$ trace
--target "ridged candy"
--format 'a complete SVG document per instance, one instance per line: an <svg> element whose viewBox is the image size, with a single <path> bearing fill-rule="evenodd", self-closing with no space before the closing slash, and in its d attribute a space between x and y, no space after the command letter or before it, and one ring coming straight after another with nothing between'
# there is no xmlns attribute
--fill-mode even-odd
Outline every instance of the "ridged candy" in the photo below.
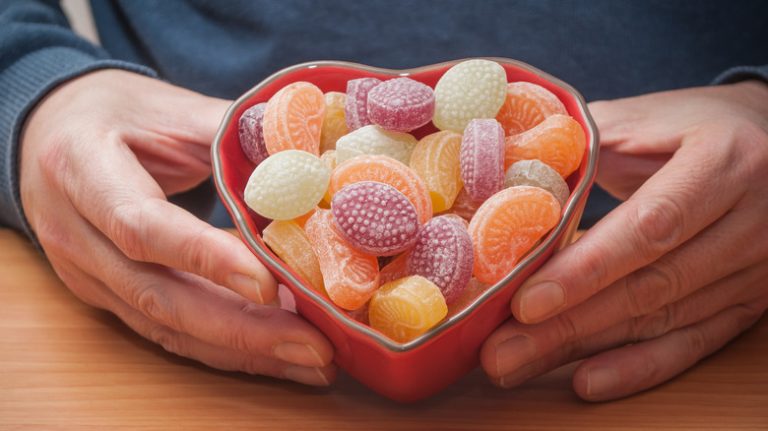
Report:
<svg viewBox="0 0 768 431"><path fill-rule="evenodd" d="M349 184L336 193L332 199L331 210L334 217L334 223L340 234L355 248L365 253L380 256L389 256L397 254L409 248L415 243L420 226L416 209L407 197L391 186L383 183L366 181Z"/></svg>
<svg viewBox="0 0 768 431"><path fill-rule="evenodd" d="M433 122L438 129L445 130L451 130L461 133L471 120L481 118L495 118L505 100L507 83L505 70L497 62L481 59L475 59L462 62L450 68L440 79L435 87L435 111Z"/></svg>
<svg viewBox="0 0 768 431"><path fill-rule="evenodd" d="M546 190L553 194L561 206L564 206L569 196L570 192L568 185L556 171L544 163L535 159L530 160L523 160L513 163L506 172L504 186L505 188L524 185L538 187Z"/></svg>
<svg viewBox="0 0 768 431"><path fill-rule="evenodd" d="M312 210L321 200L328 186L331 172L325 164L317 157L307 152L296 150L286 150L271 156L258 165L248 180L244 193L244 199L248 206L258 214L269 219L282 220L289 220L300 216Z"/></svg>
<svg viewBox="0 0 768 431"><path fill-rule="evenodd" d="M449 209L453 204L462 187L462 182L460 172L460 151L462 135L451 131L441 131L426 136L418 142L411 155L410 166L424 181L428 187L433 207L433 212L438 213Z"/></svg>
<svg viewBox="0 0 768 431"><path fill-rule="evenodd" d="M408 261L408 274L424 276L437 285L443 294L447 303L451 303L461 295L472 275L473 267L473 254L472 241L464 224L448 216L440 216L432 219L421 229Z"/></svg>
<svg viewBox="0 0 768 431"><path fill-rule="evenodd" d="M509 167L512 163L521 160L537 159L555 169L561 177L566 178L577 169L581 163L586 147L586 137L583 129L577 121L568 116L556 114L547 118L537 126L523 133L506 138L505 148L505 166Z"/></svg>
<svg viewBox="0 0 768 431"><path fill-rule="evenodd" d="M289 149L302 150L318 156L322 123L324 118L325 104L323 93L319 88L308 82L299 81L288 85L273 95L267 103L264 115L263 128L266 149L270 155Z"/></svg>
<svg viewBox="0 0 768 431"><path fill-rule="evenodd" d="M262 232L263 241L289 266L301 275L316 291L325 295L323 280L318 260L303 229L294 221L286 221L274 220Z"/></svg>
<svg viewBox="0 0 768 431"><path fill-rule="evenodd" d="M434 115L435 103L434 93L431 87L409 78L403 77L389 80L377 85L368 93L367 110L369 120L385 129L390 130L408 132L428 123Z"/></svg>
<svg viewBox="0 0 768 431"><path fill-rule="evenodd" d="M405 164L408 164L412 153L418 142L416 138L407 133L391 131L387 131L376 125L368 125L353 131L338 139L336 146L336 153L337 163L340 164L357 156L364 155L383 155L388 156Z"/></svg>
<svg viewBox="0 0 768 431"><path fill-rule="evenodd" d="M360 78L347 81L345 108L345 118L348 129L352 131L364 126L372 124L368 116L367 107L368 93L376 86L381 84L381 80L374 78Z"/></svg>
<svg viewBox="0 0 768 431"><path fill-rule="evenodd" d="M460 158L461 176L466 192L472 200L484 200L503 188L505 146L503 129L495 119L477 119L471 121L466 128L462 140Z"/></svg>
<svg viewBox="0 0 768 431"><path fill-rule="evenodd" d="M252 162L257 165L269 156L265 145L263 133L263 118L266 107L266 103L260 103L253 106L244 112L240 118L238 124L239 139L242 150L248 159Z"/></svg>
<svg viewBox="0 0 768 431"><path fill-rule="evenodd" d="M324 94L325 108L324 118L321 131L320 154L324 154L326 151L335 149L336 141L343 136L349 131L346 124L345 113L346 94L339 92L329 92Z"/></svg>
<svg viewBox="0 0 768 431"><path fill-rule="evenodd" d="M557 114L567 115L567 111L564 105L557 96L542 86L527 82L514 82L508 84L505 101L498 113L496 118L500 123L508 136L521 133L534 127L550 116Z"/></svg>

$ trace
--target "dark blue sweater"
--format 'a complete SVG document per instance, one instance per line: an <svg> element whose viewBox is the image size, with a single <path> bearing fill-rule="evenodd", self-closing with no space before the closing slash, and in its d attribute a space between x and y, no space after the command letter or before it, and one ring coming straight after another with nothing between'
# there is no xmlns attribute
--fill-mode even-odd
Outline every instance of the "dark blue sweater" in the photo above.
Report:
<svg viewBox="0 0 768 431"><path fill-rule="evenodd" d="M655 91L708 84L719 76L717 82L755 77L768 80L768 66L732 68L738 65L768 65L768 1L695 1L533 0L529 1L327 0L240 0L228 1L196 0L92 0L92 8L103 47L95 47L71 32L56 1L0 0L0 216L0 223L21 229L26 226L19 202L17 161L19 132L28 112L41 97L57 84L94 68L118 67L152 75L209 95L233 98L279 68L300 62L322 59L340 59L393 68L403 68L470 56L499 56L520 59L549 72L578 88L588 100L616 98Z"/></svg>

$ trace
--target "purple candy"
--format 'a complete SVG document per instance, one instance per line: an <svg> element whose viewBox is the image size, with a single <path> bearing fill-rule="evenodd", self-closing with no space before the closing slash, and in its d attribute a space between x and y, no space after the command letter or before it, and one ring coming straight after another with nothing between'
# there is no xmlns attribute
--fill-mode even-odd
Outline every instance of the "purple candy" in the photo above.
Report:
<svg viewBox="0 0 768 431"><path fill-rule="evenodd" d="M240 145L247 158L252 162L257 165L269 156L265 146L263 134L263 118L266 107L266 103L260 103L253 106L244 112L240 118L238 126Z"/></svg>
<svg viewBox="0 0 768 431"><path fill-rule="evenodd" d="M368 116L367 107L368 93L383 81L375 78L361 78L347 81L347 87L345 105L345 117L346 123L350 132L364 126L372 124Z"/></svg>
<svg viewBox="0 0 768 431"><path fill-rule="evenodd" d="M347 185L333 195L331 209L336 229L353 247L365 253L378 256L388 256L397 254L411 247L416 240L420 225L415 207L406 196L392 186L380 182L365 181Z"/></svg>
<svg viewBox="0 0 768 431"><path fill-rule="evenodd" d="M424 125L431 121L435 111L435 97L432 88L424 84L408 78L396 78L378 85L368 93L367 106L368 118L375 124L389 130L408 132Z"/></svg>
<svg viewBox="0 0 768 431"><path fill-rule="evenodd" d="M475 119L470 121L464 131L460 149L460 170L465 189L469 197L475 201L483 201L502 189L504 182L504 158L505 154L504 141L504 131L499 122L494 119Z"/></svg>
<svg viewBox="0 0 768 431"><path fill-rule="evenodd" d="M414 275L420 275L428 279L438 286L449 304L457 299L467 286L472 275L473 267L473 253L472 242L466 227L461 222L446 216L440 216L432 219L423 227L418 236L408 260L408 273Z"/></svg>

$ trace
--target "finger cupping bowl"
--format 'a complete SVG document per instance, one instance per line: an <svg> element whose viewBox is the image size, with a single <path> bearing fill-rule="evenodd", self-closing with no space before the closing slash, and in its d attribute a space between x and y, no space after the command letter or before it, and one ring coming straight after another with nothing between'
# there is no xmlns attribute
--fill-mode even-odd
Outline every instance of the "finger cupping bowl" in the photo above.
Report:
<svg viewBox="0 0 768 431"><path fill-rule="evenodd" d="M250 249L294 294L297 312L321 330L335 346L335 362L351 375L380 394L399 401L414 401L438 392L478 365L480 347L489 334L511 315L509 303L515 290L556 251L568 243L577 229L596 170L597 160L597 130L581 95L569 85L531 66L518 61L501 58L490 58L505 69L508 82L525 81L541 85L556 95L564 104L568 112L585 129L587 149L579 169L567 179L572 192L559 223L507 276L486 290L462 311L449 317L424 334L406 343L398 343L369 327L355 320L318 293L293 269L284 264L264 243L261 233L267 222L248 210L243 198L246 183L255 167L242 152L238 136L238 120L245 110L257 103L265 102L280 89L293 82L306 81L314 84L324 91L345 91L347 80L372 76L382 80L405 76L433 87L446 71L460 60L405 70L391 70L345 62L325 61L301 64L281 70L258 84L233 103L222 122L212 147L213 172L218 191L244 241ZM430 125L413 132L418 139L436 130Z"/></svg>

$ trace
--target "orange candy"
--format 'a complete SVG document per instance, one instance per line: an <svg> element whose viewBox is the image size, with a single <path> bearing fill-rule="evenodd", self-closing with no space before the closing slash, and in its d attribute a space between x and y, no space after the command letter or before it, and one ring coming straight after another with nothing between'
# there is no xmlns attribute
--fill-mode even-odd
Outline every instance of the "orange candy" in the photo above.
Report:
<svg viewBox="0 0 768 431"><path fill-rule="evenodd" d="M455 301L448 305L448 316L450 317L455 315L464 310L468 306L472 304L475 300L491 286L481 282L475 278L471 278L467 286L459 297Z"/></svg>
<svg viewBox="0 0 768 431"><path fill-rule="evenodd" d="M313 84L306 82L295 82L283 88L270 98L265 109L263 124L263 131L266 149L270 155L289 149L303 150L319 157L320 139L325 110L325 103L322 91Z"/></svg>
<svg viewBox="0 0 768 431"><path fill-rule="evenodd" d="M462 187L459 158L462 135L451 131L441 131L426 136L419 141L411 155L410 166L425 182L429 190L433 208L433 212L437 213L449 209L452 205Z"/></svg>
<svg viewBox="0 0 768 431"><path fill-rule="evenodd" d="M561 210L559 202L551 193L537 187L519 186L505 189L495 194L480 206L469 224L469 232L473 242L474 264L474 275L480 282L494 284L507 275L524 255L548 232L559 222Z"/></svg>
<svg viewBox="0 0 768 431"><path fill-rule="evenodd" d="M416 208L420 223L425 224L432 216L432 205L427 187L422 179L412 169L396 160L386 156L376 155L368 155L353 158L337 166L332 173L326 198L332 198L334 194L346 185L362 181L373 181L387 184L395 188L406 196Z"/></svg>
<svg viewBox="0 0 768 431"><path fill-rule="evenodd" d="M523 133L507 137L505 141L505 170L517 161L524 160L537 159L555 169L565 179L578 168L581 163L586 147L586 139L584 131L579 123L569 116L556 114L549 117L535 127Z"/></svg>
<svg viewBox="0 0 768 431"><path fill-rule="evenodd" d="M289 266L293 269L319 293L325 294L324 284L319 262L305 233L295 221L283 221L275 220L264 229L262 235L264 241L272 250L278 256Z"/></svg>
<svg viewBox="0 0 768 431"><path fill-rule="evenodd" d="M383 284L408 276L408 264L409 252L403 252L380 269L380 283Z"/></svg>
<svg viewBox="0 0 768 431"><path fill-rule="evenodd" d="M506 99L496 117L497 121L501 124L507 136L521 133L534 127L550 116L555 114L568 115L567 111L563 103L550 91L536 84L525 82L514 82L507 85Z"/></svg>
<svg viewBox="0 0 768 431"><path fill-rule="evenodd" d="M369 320L371 327L378 330L397 342L405 343L424 333L444 318L447 314L447 306L442 294L437 286L422 276L410 276L383 285L371 298L369 306Z"/></svg>
<svg viewBox="0 0 768 431"><path fill-rule="evenodd" d="M339 92L329 92L324 95L325 107L324 118L321 129L320 152L322 154L329 150L335 149L336 141L349 132L345 118L345 108L346 94Z"/></svg>
<svg viewBox="0 0 768 431"><path fill-rule="evenodd" d="M305 230L310 243L317 256L326 290L331 300L340 307L347 310L354 310L363 307L379 286L379 275L378 262L375 256L366 255L352 248L336 231L333 225L333 216L329 210L317 209L314 215L306 222Z"/></svg>

